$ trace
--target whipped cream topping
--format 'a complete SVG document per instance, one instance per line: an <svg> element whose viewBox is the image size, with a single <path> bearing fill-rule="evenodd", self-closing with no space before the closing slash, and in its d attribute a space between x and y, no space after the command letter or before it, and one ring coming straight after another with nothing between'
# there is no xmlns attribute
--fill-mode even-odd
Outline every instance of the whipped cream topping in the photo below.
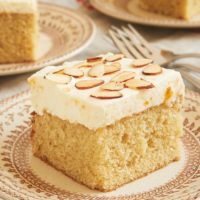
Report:
<svg viewBox="0 0 200 200"><path fill-rule="evenodd" d="M59 67L50 66L45 68L31 76L28 80L31 87L31 94L32 104L37 114L42 115L46 112L63 120L67 120L71 123L78 123L83 125L89 129L93 130L110 125L123 118L143 111L151 107L160 105L160 104L164 103L170 107L175 100L180 96L184 96L184 85L180 73L173 70L166 69L162 69L162 73L157 75L147 76L142 73L144 67L136 68L132 67L133 61L132 59L124 58L118 61L121 65L121 71L110 74L97 78L103 80L106 84L117 74L123 71L135 72L137 77L152 83L155 87L148 89L141 89L143 90L125 88L119 92L123 94L121 98L111 99L99 99L91 97L91 94L99 90L100 86L82 90L75 87L76 83L81 80L96 79L87 76L90 67L81 68L84 72L85 76L78 78L72 78L68 84L61 84L45 78L45 76L59 68L63 70L63 66ZM84 61L77 61L75 62L67 62L64 64L65 68L71 67ZM109 53L103 56L104 58L113 55ZM170 89L170 96L166 96Z"/></svg>
<svg viewBox="0 0 200 200"><path fill-rule="evenodd" d="M17 13L33 13L37 11L37 0L0 0L0 12Z"/></svg>

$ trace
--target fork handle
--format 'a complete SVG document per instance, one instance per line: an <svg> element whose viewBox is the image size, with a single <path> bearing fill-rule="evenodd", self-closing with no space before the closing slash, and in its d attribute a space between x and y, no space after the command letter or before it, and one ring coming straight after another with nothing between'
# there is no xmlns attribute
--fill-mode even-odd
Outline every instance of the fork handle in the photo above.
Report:
<svg viewBox="0 0 200 200"><path fill-rule="evenodd" d="M181 74L185 80L186 80L192 84L197 88L200 90L200 79L196 78L190 74L183 70L180 70Z"/></svg>
<svg viewBox="0 0 200 200"><path fill-rule="evenodd" d="M194 65L188 64L180 64L176 63L178 64L170 65L166 68L172 68L175 69L173 68L187 69L195 72L200 73L200 67Z"/></svg>
<svg viewBox="0 0 200 200"><path fill-rule="evenodd" d="M178 55L179 54L173 55L175 56L171 58L171 59L169 60L174 61L178 59L189 58L200 58L200 53L184 53L186 54L182 54Z"/></svg>
<svg viewBox="0 0 200 200"><path fill-rule="evenodd" d="M180 59L187 58L200 58L200 53L187 53L189 54L185 54L175 55L171 58L166 61L167 62L162 63L162 66L167 66L176 61Z"/></svg>

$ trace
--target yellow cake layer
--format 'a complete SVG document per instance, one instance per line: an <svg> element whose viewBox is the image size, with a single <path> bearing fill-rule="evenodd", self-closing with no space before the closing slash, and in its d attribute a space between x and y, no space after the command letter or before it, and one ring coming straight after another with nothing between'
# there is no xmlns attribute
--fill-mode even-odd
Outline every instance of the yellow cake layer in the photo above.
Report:
<svg viewBox="0 0 200 200"><path fill-rule="evenodd" d="M139 0L140 7L146 10L157 13L166 15L177 18L189 19L198 14L200 14L200 1L198 0Z"/></svg>
<svg viewBox="0 0 200 200"><path fill-rule="evenodd" d="M0 63L15 63L29 61L34 61L36 58L36 54L37 38L38 36L37 31L38 33L37 26L37 14L31 13L0 13Z"/></svg>
<svg viewBox="0 0 200 200"><path fill-rule="evenodd" d="M33 153L36 156L47 162L67 175L77 181L84 184L90 188L102 191L111 191L124 184L144 176L174 161L178 160L180 156L179 149L179 144L182 133L182 123L180 111L180 105L178 102L171 107L163 105L151 108L145 111L123 119L110 126L93 131L79 124L72 124L67 121L46 113L41 116L36 114L33 118L32 145Z"/></svg>
<svg viewBox="0 0 200 200"><path fill-rule="evenodd" d="M188 3L189 5L187 9L187 14L188 12L187 18L190 18L196 15L200 15L200 0L188 0Z"/></svg>

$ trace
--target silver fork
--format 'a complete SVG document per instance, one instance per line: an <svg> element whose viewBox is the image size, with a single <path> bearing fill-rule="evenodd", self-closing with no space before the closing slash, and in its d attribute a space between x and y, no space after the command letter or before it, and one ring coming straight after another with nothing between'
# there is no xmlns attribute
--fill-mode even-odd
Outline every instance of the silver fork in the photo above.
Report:
<svg viewBox="0 0 200 200"><path fill-rule="evenodd" d="M171 61L179 59L188 58L200 58L200 53L189 53L179 54L175 54L175 53L168 50L166 50L162 49L160 52L161 55L165 57L169 60Z"/></svg>
<svg viewBox="0 0 200 200"><path fill-rule="evenodd" d="M184 69L191 70L196 72L200 72L200 68L197 67L192 65L182 65L178 64L172 65L172 63L178 59L188 57L188 55L184 54L184 56L176 55L171 55L169 59L167 61L163 61L163 57L160 52L156 51L141 35L132 25L128 24L128 25L129 26L125 27L124 26L120 29L114 26L113 25L109 31L109 34L111 38L120 51L127 57L136 59L143 58L151 58L157 62L163 67L168 68L180 68L179 70L184 78L188 81L190 82L199 89L200 89L200 79L199 79L184 71ZM200 54L193 54L193 56L190 53L189 57L198 57L200 58Z"/></svg>

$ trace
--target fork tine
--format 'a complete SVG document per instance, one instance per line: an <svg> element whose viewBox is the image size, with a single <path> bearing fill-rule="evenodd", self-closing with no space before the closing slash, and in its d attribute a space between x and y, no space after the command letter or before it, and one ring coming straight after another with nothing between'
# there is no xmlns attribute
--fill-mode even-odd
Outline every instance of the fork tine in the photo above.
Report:
<svg viewBox="0 0 200 200"><path fill-rule="evenodd" d="M111 39L112 39L114 43L118 48L121 52L122 53L127 57L129 58L133 58L133 57L124 46L122 42L118 39L114 32L115 31L109 30L109 32L108 32L111 37Z"/></svg>
<svg viewBox="0 0 200 200"><path fill-rule="evenodd" d="M111 27L116 31L118 36L122 41L133 56L138 59L139 58L143 58L143 55L138 52L137 49L136 49L131 45L129 40L127 39L125 35L127 34L125 33L116 27L114 26Z"/></svg>
<svg viewBox="0 0 200 200"><path fill-rule="evenodd" d="M154 50L149 44L140 34L131 24L128 24L129 29L133 32L131 33L134 33L136 37L140 40L143 46L147 49L148 49L148 50L152 55L156 55L156 52Z"/></svg>
<svg viewBox="0 0 200 200"><path fill-rule="evenodd" d="M125 27L122 27L122 28L127 35L130 39L130 40L132 43L143 56L145 58L150 58L154 57L152 55L145 47L141 46L141 42L139 41L138 40L132 32L130 32L130 30ZM137 41L134 41L134 39L135 37Z"/></svg>

